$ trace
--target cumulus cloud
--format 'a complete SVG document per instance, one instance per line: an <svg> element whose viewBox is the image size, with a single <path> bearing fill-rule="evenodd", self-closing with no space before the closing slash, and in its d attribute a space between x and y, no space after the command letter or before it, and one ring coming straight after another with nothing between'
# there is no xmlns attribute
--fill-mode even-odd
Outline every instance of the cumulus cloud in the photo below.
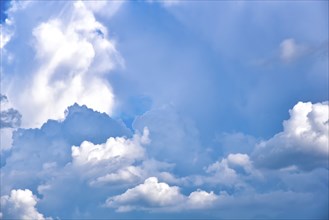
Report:
<svg viewBox="0 0 329 220"><path fill-rule="evenodd" d="M72 165L79 169L83 170L85 171L80 173L86 175L93 179L92 184L100 182L104 183L109 182L130 182L141 176L142 172L141 168L133 166L134 162L140 161L145 158L145 150L142 145L149 143L148 134L148 130L146 127L142 135L135 134L133 138L129 139L122 137L111 137L103 144L96 145L90 142L85 141L79 146L72 146Z"/></svg>
<svg viewBox="0 0 329 220"><path fill-rule="evenodd" d="M130 131L121 123L111 118L106 114L93 111L85 106L80 106L76 104L68 108L66 112L66 118L62 121L58 121L50 120L39 129L18 129L13 136L13 145L10 154L1 158L5 164L1 169L2 187L2 192L8 192L10 188L23 188L27 187L35 191L37 187L44 179L51 177L49 176L56 175L57 170L63 167L72 160L71 155L71 149L72 145L78 145L85 141L96 144L102 143L110 137L125 136L130 136ZM22 160L22 158L29 158L29 160Z"/></svg>
<svg viewBox="0 0 329 220"><path fill-rule="evenodd" d="M10 194L11 195L7 195L1 196L1 210L0 214L1 219L16 219L29 220L33 219L38 220L51 220L52 218L47 217L46 219L43 214L39 213L36 207L38 200L32 193L30 190L27 189L23 190L19 189L17 190L12 190Z"/></svg>
<svg viewBox="0 0 329 220"><path fill-rule="evenodd" d="M289 112L291 117L283 123L284 130L268 140L261 142L256 148L252 155L253 159L258 166L270 168L282 168L292 166L294 165L302 169L313 169L317 167L328 167L328 123L329 118L328 107L328 102L318 103L313 104L310 102L298 102Z"/></svg>
<svg viewBox="0 0 329 220"><path fill-rule="evenodd" d="M215 206L216 202L218 199L218 195L214 194L213 190L209 193L205 191L198 189L198 190L193 192L188 196L187 201L187 206L192 209L204 209L209 208Z"/></svg>
<svg viewBox="0 0 329 220"><path fill-rule="evenodd" d="M253 163L249 157L249 155L245 154L238 153L236 154L230 154L226 157L209 165L205 169L207 176L197 176L197 181L200 185L204 184L221 185L222 187L235 188L239 189L240 188L247 188L246 180L251 179L257 179L262 178L262 174L254 167Z"/></svg>
<svg viewBox="0 0 329 220"><path fill-rule="evenodd" d="M22 86L22 90L19 94L10 88L7 89L13 101L24 117L22 122L24 127L38 127L49 119L64 119L63 113L66 108L74 103L83 104L98 111L112 114L114 106L114 95L111 86L105 76L116 67L123 66L123 60L115 47L114 41L108 39L108 30L95 19L93 12L82 1L68 2L60 18L49 18L44 22L35 24L32 31L33 35L31 41L33 47L35 52L34 61L38 66L26 70L30 77ZM20 81L16 82L11 82L18 85Z"/></svg>
<svg viewBox="0 0 329 220"><path fill-rule="evenodd" d="M209 193L205 191L198 190L191 193L188 197L182 194L177 186L170 186L164 182L159 182L156 177L149 177L141 184L133 188L128 190L122 194L117 196L111 197L107 199L105 205L108 207L116 208L117 212L125 212L135 210L155 210L159 209L165 212L170 211L176 211L184 209L197 209L208 208L214 205L215 201L217 200L217 196L212 192Z"/></svg>
<svg viewBox="0 0 329 220"><path fill-rule="evenodd" d="M251 105L247 98L250 88L249 82L267 86L258 80L258 75L231 68L232 60L240 62L237 68L245 68L245 61L270 49L268 45L259 44L258 37L248 36L242 41L237 38L232 40L231 35L245 29L231 27L232 22L225 22L227 17L237 24L258 29L271 21L263 15L263 7L256 3L252 10L255 18L244 20L246 13L231 13L252 9L243 2L237 10L234 4L211 3L204 6L198 3L180 7L161 7L141 2L138 7L131 7L135 2L113 1L69 1L49 2L28 1L20 2L14 1L8 15L8 20L0 26L3 31L1 43L4 59L4 66L1 72L1 86L13 105L9 105L5 96L1 96L1 151L7 146L1 156L1 205L0 218L33 219L43 219L47 216L56 216L61 219L88 219L145 217L201 218L310 218L319 217L328 219L328 149L324 147L328 142L328 103L299 103L290 111L291 117L285 122L283 131L268 140L260 142L257 138L234 131L240 129L255 134L267 134L253 130L253 124L257 124L259 129L273 131L272 126L263 127L252 117L244 121L252 110L245 111L245 106L251 106L259 112L259 105ZM279 58L285 62L291 62L311 51L293 38L281 42ZM109 114L124 117L127 113L132 123L132 130L128 129L122 121L110 118ZM108 74L126 66L117 48L125 55L127 67L121 77ZM186 36L190 39L184 42L179 53L170 53L177 39L185 40ZM150 9L156 9L156 19L150 20L146 15ZM181 1L158 1L164 6L172 6ZM161 64L165 55L170 54L171 65ZM259 47L244 43L253 38ZM117 103L127 109L126 113L118 111ZM114 16L123 5L127 5L119 16ZM121 43L118 48L113 36L117 36ZM213 141L213 134L224 132ZM217 65L218 54L223 65ZM222 29L227 27L231 30L224 33ZM210 21L216 21L213 25L207 26ZM268 120L265 114L259 117ZM175 103L161 107L164 103ZM250 54L250 47L256 52ZM39 199L31 192L37 192ZM238 85L235 78L240 76Z"/></svg>

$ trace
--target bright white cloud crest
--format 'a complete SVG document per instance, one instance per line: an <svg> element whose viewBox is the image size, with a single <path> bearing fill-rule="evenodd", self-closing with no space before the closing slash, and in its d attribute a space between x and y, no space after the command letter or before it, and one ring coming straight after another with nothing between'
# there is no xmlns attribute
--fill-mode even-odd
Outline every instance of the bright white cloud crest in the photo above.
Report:
<svg viewBox="0 0 329 220"><path fill-rule="evenodd" d="M309 102L306 103L300 102L290 110L290 119L283 122L284 130L276 135L272 138L259 144L253 155L257 163L274 168L295 165L307 169L314 168L320 166L328 167L328 142L329 136L328 131L329 111L328 102L319 103L313 104Z"/></svg>
<svg viewBox="0 0 329 220"><path fill-rule="evenodd" d="M83 165L87 164L92 166L103 161L109 161L117 159L124 159L132 161L144 158L144 148L140 145L149 143L148 134L149 131L146 127L142 136L137 135L136 134L132 140L127 140L122 137L113 138L109 138L105 144L99 145L95 145L89 142L83 142L80 147L72 146L72 155L74 164Z"/></svg>
<svg viewBox="0 0 329 220"><path fill-rule="evenodd" d="M50 220L53 218L46 218L42 215L44 214L39 213L35 207L37 203L37 198L33 195L31 191L27 189L25 190L17 189L19 190L12 190L9 196L7 195L1 197L1 212L2 218L7 219L16 219L29 220L33 219L38 220Z"/></svg>
<svg viewBox="0 0 329 220"><path fill-rule="evenodd" d="M184 209L199 209L208 208L214 205L216 201L219 197L212 192L209 193L204 191L198 190L191 193L188 197L182 194L177 186L170 186L166 183L157 181L159 180L155 177L150 177L144 181L144 183L137 186L131 189L129 189L124 193L120 195L112 197L107 200L105 205L109 207L113 207L117 209L117 211L122 212L137 210L160 209L166 208L166 211L178 211Z"/></svg>
<svg viewBox="0 0 329 220"><path fill-rule="evenodd" d="M17 98L17 94L10 94L15 98L17 108L22 111L23 116L23 126L32 127L38 126L50 119L60 119L64 118L63 112L70 105L77 103L81 105L85 104L89 107L101 112L112 113L114 105L114 95L111 86L103 76L117 66L123 65L123 61L119 54L116 50L113 41L108 40L108 35L107 30L102 24L95 20L93 13L85 6L83 2L79 1L74 3L68 11L61 18L47 20L33 29L34 45L36 52L36 62L41 66L32 74L32 78L22 93ZM38 109L37 113L34 109Z"/></svg>

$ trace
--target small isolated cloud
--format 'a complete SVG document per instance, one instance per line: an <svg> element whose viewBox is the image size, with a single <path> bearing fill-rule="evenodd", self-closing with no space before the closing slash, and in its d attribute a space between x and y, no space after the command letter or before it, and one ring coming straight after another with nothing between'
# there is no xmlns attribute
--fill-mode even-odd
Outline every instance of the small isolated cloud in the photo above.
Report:
<svg viewBox="0 0 329 220"><path fill-rule="evenodd" d="M294 39L290 38L282 41L280 45L280 56L281 60L285 62L289 62L293 61L305 53L306 49L306 47L302 45L296 43Z"/></svg>
<svg viewBox="0 0 329 220"><path fill-rule="evenodd" d="M199 190L192 192L188 197L182 194L177 186L170 186L164 182L159 182L156 177L149 177L141 184L133 188L129 189L121 195L111 197L106 200L105 206L109 207L114 208L119 212L126 212L136 210L162 211L166 212L171 211L178 211L184 209L202 209L212 207L219 197L212 192L209 193L205 191Z"/></svg>
<svg viewBox="0 0 329 220"><path fill-rule="evenodd" d="M3 219L13 219L32 220L30 219L37 220L51 220L52 218L46 217L45 218L43 214L39 213L36 207L38 200L32 193L30 190L27 189L23 190L20 189L16 190L11 190L11 192L9 196L7 195L1 196L1 207L0 218Z"/></svg>
<svg viewBox="0 0 329 220"><path fill-rule="evenodd" d="M295 165L296 166L303 169L312 169L318 167L328 167L328 125L329 121L328 102L318 103L313 104L310 102L299 102L289 111L290 115L289 119L283 123L284 130L268 140L261 142L256 148L252 155L253 159L258 166L273 168L283 168Z"/></svg>

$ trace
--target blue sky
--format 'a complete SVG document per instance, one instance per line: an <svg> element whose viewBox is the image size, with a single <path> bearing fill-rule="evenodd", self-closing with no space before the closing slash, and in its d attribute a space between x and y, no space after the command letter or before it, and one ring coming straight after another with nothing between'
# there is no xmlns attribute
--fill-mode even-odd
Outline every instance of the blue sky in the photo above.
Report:
<svg viewBox="0 0 329 220"><path fill-rule="evenodd" d="M322 219L328 218L328 32L328 1L187 1L171 0L151 1L7 1L1 8L1 178L1 202L0 219L43 219L184 218L243 219L247 218Z"/></svg>

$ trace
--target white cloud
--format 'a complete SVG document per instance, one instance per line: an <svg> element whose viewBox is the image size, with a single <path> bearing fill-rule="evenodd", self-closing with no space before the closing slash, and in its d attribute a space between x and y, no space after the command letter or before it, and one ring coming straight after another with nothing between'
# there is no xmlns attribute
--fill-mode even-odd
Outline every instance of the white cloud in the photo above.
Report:
<svg viewBox="0 0 329 220"><path fill-rule="evenodd" d="M178 211L184 209L202 209L212 207L219 197L212 192L209 193L205 191L199 190L192 192L188 197L182 194L177 186L170 186L164 182L159 182L156 177L149 177L141 184L131 189L129 189L121 195L111 197L106 200L105 206L109 207L114 208L119 212L124 212L136 210L161 210L166 212L171 211Z"/></svg>
<svg viewBox="0 0 329 220"><path fill-rule="evenodd" d="M300 56L304 53L305 53L306 47L302 45L297 44L294 39L290 38L282 41L282 42L280 45L280 57L283 61L288 62L290 62L294 60Z"/></svg>
<svg viewBox="0 0 329 220"><path fill-rule="evenodd" d="M60 119L64 118L64 110L70 105L77 103L81 105L85 104L89 107L101 112L112 114L114 106L114 95L111 87L105 77L106 74L117 66L123 66L123 60L116 49L114 41L108 39L108 33L106 28L95 19L93 12L86 7L82 1L68 3L60 18L52 19L42 23L33 28L33 38L32 44L36 53L34 61L38 66L27 70L31 77L25 82L21 92L19 93L14 89L9 91L9 96L23 115L23 127L36 127L50 119ZM19 81L13 83L19 85Z"/></svg>
<svg viewBox="0 0 329 220"><path fill-rule="evenodd" d="M199 177L200 184L208 183L213 184L221 184L225 186L233 186L239 188L247 186L244 181L246 177L252 176L257 178L262 176L254 167L252 162L247 154L242 154L238 153L236 154L230 154L225 158L212 164L205 168L205 170L210 176Z"/></svg>
<svg viewBox="0 0 329 220"><path fill-rule="evenodd" d="M209 208L213 206L218 199L218 196L214 194L213 190L209 193L205 191L198 189L198 190L191 193L188 197L188 206L191 208L196 209L200 209Z"/></svg>
<svg viewBox="0 0 329 220"><path fill-rule="evenodd" d="M39 213L35 206L37 205L37 203L38 199L34 196L30 190L27 189L23 190L19 189L17 190L12 190L9 196L7 195L1 196L1 219L13 219L32 220L30 219L41 220L47 219L49 220L53 218L45 218L43 214Z"/></svg>
<svg viewBox="0 0 329 220"><path fill-rule="evenodd" d="M85 140L80 146L72 146L72 162L73 166L82 171L80 175L87 176L90 180L90 184L92 185L112 183L125 183L138 182L145 173L144 168L134 165L135 162L140 162L147 159L143 145L147 145L150 141L148 137L149 133L148 129L144 128L143 134L136 134L130 139L123 137L111 137L103 144L94 144Z"/></svg>
<svg viewBox="0 0 329 220"><path fill-rule="evenodd" d="M298 166L299 168L310 169L317 167L328 167L328 124L329 117L328 102L318 103L313 104L309 102L305 103L299 102L289 111L290 115L289 119L283 123L284 129L269 140L261 142L257 147L253 154L253 160L259 165L272 168L282 168L294 165Z"/></svg>
<svg viewBox="0 0 329 220"><path fill-rule="evenodd" d="M132 140L121 137L115 137L117 138L110 137L105 144L95 145L91 142L85 141L79 147L75 146L72 147L72 152L73 164L79 166L86 165L91 166L96 165L105 161L122 160L127 160L131 161L138 160L144 158L144 148L140 145L149 143L148 134L148 130L146 127L142 135L135 134Z"/></svg>
<svg viewBox="0 0 329 220"><path fill-rule="evenodd" d="M116 207L116 204L119 204L118 211L128 211L145 207L156 207L173 206L184 200L183 196L181 195L178 187L172 187L165 183L161 182L159 183L157 177L151 177L146 179L144 183L137 186L131 189L128 189L124 194L120 195L110 198L106 201L106 205L110 207Z"/></svg>

